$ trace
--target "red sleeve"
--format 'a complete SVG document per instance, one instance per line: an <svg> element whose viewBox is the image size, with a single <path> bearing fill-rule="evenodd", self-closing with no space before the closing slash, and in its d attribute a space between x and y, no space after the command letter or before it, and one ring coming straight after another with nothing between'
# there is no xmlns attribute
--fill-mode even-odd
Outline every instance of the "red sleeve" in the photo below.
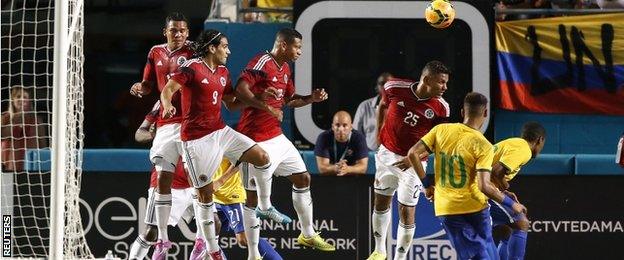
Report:
<svg viewBox="0 0 624 260"><path fill-rule="evenodd" d="M386 83L382 89L380 95L381 95L381 99L382 103L386 105L387 107L389 104L388 90L386 90L386 85L389 83Z"/></svg>
<svg viewBox="0 0 624 260"><path fill-rule="evenodd" d="M148 54L147 62L146 62L143 73L143 81L154 82L154 83L157 81L155 68L154 63L153 52L153 48Z"/></svg>
<svg viewBox="0 0 624 260"><path fill-rule="evenodd" d="M256 65L258 65L257 59L254 58L248 63L246 67L242 72L239 78L239 81L242 80L246 81L250 86L254 86L256 83L267 79L267 73L260 68L255 68Z"/></svg>
<svg viewBox="0 0 624 260"><path fill-rule="evenodd" d="M449 121L450 113L450 107L448 103L442 98L438 98L437 100L439 101L437 108L437 112L436 110L437 116L435 120L434 118L434 125L440 124L442 123L446 123Z"/></svg>
<svg viewBox="0 0 624 260"><path fill-rule="evenodd" d="M192 68L188 67L180 67L172 74L171 79L175 80L178 83L184 86L188 86L187 83L193 79L194 75L194 71Z"/></svg>
<svg viewBox="0 0 624 260"><path fill-rule="evenodd" d="M285 97L290 98L295 94L295 89L294 82L292 78L293 77L289 77L286 89Z"/></svg>
<svg viewBox="0 0 624 260"><path fill-rule="evenodd" d="M224 76L226 79L226 85L223 92L225 94L232 94L234 93L232 85L231 77L230 76L229 71L226 71L225 75Z"/></svg>

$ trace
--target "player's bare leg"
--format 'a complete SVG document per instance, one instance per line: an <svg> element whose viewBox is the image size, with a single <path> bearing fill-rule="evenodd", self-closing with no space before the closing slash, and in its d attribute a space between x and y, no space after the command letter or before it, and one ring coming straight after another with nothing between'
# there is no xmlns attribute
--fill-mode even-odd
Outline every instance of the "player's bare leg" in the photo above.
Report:
<svg viewBox="0 0 624 260"><path fill-rule="evenodd" d="M387 252L386 251L386 244L387 234L391 219L390 205L392 200L392 196L387 196L375 193L374 200L374 209L372 215L372 228L373 234L375 241L375 248L371 256L367 259L372 260L381 260L386 259Z"/></svg>
<svg viewBox="0 0 624 260"><path fill-rule="evenodd" d="M301 233L298 238L298 243L302 245L315 248L324 251L335 251L335 247L329 244L316 233L313 227L313 203L310 191L311 177L308 172L302 172L304 173L293 174L287 177L293 184L292 191L292 195L293 205L297 213L301 226Z"/></svg>

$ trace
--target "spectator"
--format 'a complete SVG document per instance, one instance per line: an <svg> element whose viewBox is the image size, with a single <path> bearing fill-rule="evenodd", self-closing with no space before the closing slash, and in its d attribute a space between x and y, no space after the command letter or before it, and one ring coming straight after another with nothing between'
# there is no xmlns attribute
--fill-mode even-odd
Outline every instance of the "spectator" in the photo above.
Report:
<svg viewBox="0 0 624 260"><path fill-rule="evenodd" d="M381 95L380 97L381 90L388 79L393 76L389 73L385 72L380 74L377 80L375 88L376 96L365 100L359 104L353 120L354 129L358 131L365 136L367 145L369 150L373 151L377 150L378 146L379 146L377 138L377 107L381 100Z"/></svg>
<svg viewBox="0 0 624 260"><path fill-rule="evenodd" d="M257 0L257 7L262 8L293 8L293 0ZM292 22L292 12L278 13L270 12L266 14L268 22Z"/></svg>
<svg viewBox="0 0 624 260"><path fill-rule="evenodd" d="M11 89L10 102L8 111L2 113L1 118L1 145L2 169L6 171L22 171L24 168L24 158L27 149L32 148L40 148L47 147L46 130L42 118L38 116L32 107L31 94L22 86L13 86Z"/></svg>
<svg viewBox="0 0 624 260"><path fill-rule="evenodd" d="M321 174L326 175L335 175L339 176L365 174L368 166L368 150L364 136L358 131L352 129L351 117L347 111L338 111L333 118L332 129L322 132L317 139L314 152L316 157L317 165Z"/></svg>

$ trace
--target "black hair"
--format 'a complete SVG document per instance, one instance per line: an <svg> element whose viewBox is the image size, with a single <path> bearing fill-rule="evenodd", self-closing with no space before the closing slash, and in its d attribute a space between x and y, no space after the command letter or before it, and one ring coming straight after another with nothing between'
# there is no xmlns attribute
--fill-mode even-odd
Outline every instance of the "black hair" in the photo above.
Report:
<svg viewBox="0 0 624 260"><path fill-rule="evenodd" d="M181 13L177 12L172 12L166 17L165 22L165 27L166 29L170 21L184 21L188 26L188 21L186 17Z"/></svg>
<svg viewBox="0 0 624 260"><path fill-rule="evenodd" d="M200 57L205 57L208 53L208 47L211 45L218 46L220 43L222 38L226 37L224 34L216 30L208 29L209 30L202 31L195 41L192 46L193 51L195 52L195 56Z"/></svg>
<svg viewBox="0 0 624 260"><path fill-rule="evenodd" d="M276 35L276 39L283 39L287 44L291 44L296 40L294 39L298 39L302 40L302 36L299 32L294 29L290 28L283 28L278 31Z"/></svg>
<svg viewBox="0 0 624 260"><path fill-rule="evenodd" d="M421 74L429 74L433 75L440 74L450 74L450 70L441 62L436 60L435 60L428 62L424 67Z"/></svg>
<svg viewBox="0 0 624 260"><path fill-rule="evenodd" d="M523 125L522 130L521 137L526 140L526 141L531 142L537 141L540 137L546 137L546 130L540 123L532 121L528 122Z"/></svg>
<svg viewBox="0 0 624 260"><path fill-rule="evenodd" d="M488 102L488 99L483 94L476 92L470 92L465 96L464 100L464 104L463 106L466 113L471 116L477 116L481 115L487 106Z"/></svg>

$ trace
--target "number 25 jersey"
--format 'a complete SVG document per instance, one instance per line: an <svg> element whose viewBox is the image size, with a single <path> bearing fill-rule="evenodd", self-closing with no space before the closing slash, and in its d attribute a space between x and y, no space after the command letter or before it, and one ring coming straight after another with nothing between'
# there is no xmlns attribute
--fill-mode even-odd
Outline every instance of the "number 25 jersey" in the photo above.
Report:
<svg viewBox="0 0 624 260"><path fill-rule="evenodd" d="M419 82L400 79L392 79L386 82L382 96L383 101L388 107L387 112L383 126L380 131L381 144L389 150L401 156L406 156L410 148L435 125L446 122L450 114L449 104L442 97L435 97L424 99L417 97L412 87Z"/></svg>

